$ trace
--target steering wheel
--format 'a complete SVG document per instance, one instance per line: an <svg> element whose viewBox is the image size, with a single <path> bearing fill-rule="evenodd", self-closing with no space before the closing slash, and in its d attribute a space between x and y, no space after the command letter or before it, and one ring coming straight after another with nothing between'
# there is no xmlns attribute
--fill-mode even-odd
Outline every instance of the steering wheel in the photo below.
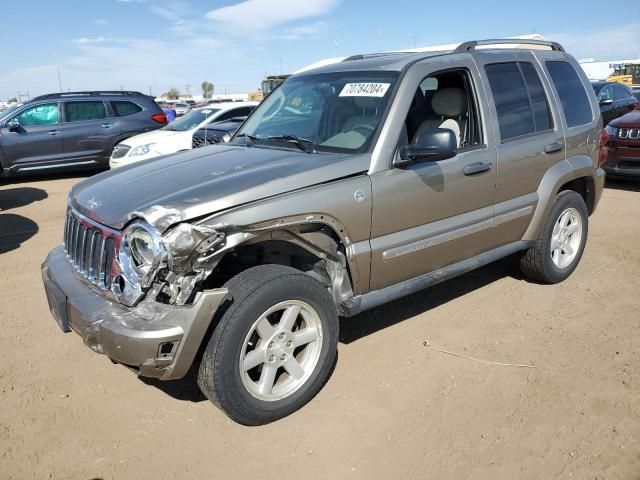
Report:
<svg viewBox="0 0 640 480"><path fill-rule="evenodd" d="M350 129L353 131L364 130L365 132L364 136L366 137L375 130L375 127L371 125L367 124L359 124ZM361 133L363 132L359 132L357 133Z"/></svg>
<svg viewBox="0 0 640 480"><path fill-rule="evenodd" d="M277 100L278 103L270 107L273 111L274 112L269 115L265 115L262 120L262 121L266 120L270 120L272 118L280 111L283 106L285 102L285 98L284 95L280 95L278 99Z"/></svg>

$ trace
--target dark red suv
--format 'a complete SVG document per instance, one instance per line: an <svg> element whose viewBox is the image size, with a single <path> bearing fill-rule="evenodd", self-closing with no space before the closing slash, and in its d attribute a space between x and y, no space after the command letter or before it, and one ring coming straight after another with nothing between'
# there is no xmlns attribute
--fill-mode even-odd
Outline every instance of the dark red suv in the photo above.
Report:
<svg viewBox="0 0 640 480"><path fill-rule="evenodd" d="M608 157L606 162L603 166L609 177L631 177L640 178L640 109L637 109L617 119L612 120L606 128L609 135L609 139L607 145Z"/></svg>

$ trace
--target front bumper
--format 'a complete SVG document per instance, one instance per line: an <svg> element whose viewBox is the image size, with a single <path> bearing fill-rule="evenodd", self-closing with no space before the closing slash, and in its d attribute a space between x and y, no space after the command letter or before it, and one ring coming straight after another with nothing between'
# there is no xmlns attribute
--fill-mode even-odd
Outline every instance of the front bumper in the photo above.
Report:
<svg viewBox="0 0 640 480"><path fill-rule="evenodd" d="M608 157L607 161L602 167L607 173L608 177L615 177L640 178L640 140L629 140L625 142L616 139L616 143L608 147Z"/></svg>
<svg viewBox="0 0 640 480"><path fill-rule="evenodd" d="M136 370L139 375L167 380L181 378L186 374L195 358L215 313L227 294L226 288L199 292L192 306L175 306L163 304L150 300L145 300L132 309L108 298L78 275L67 260L64 250L61 246L50 252L42 267L42 276L51 312L63 331L75 331L91 349Z"/></svg>

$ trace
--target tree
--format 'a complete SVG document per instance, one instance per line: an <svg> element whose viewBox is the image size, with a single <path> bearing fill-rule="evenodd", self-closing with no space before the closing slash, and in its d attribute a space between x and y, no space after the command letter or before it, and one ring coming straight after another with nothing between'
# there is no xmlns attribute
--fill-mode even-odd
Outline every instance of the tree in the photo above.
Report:
<svg viewBox="0 0 640 480"><path fill-rule="evenodd" d="M201 85L202 92L204 98L208 99L212 98L212 97L214 93L214 84L208 81L203 81Z"/></svg>
<svg viewBox="0 0 640 480"><path fill-rule="evenodd" d="M15 97L8 99L7 103L17 103L17 98Z"/></svg>
<svg viewBox="0 0 640 480"><path fill-rule="evenodd" d="M180 97L180 92L177 88L173 87L171 87L167 93L167 96L169 99L176 100Z"/></svg>

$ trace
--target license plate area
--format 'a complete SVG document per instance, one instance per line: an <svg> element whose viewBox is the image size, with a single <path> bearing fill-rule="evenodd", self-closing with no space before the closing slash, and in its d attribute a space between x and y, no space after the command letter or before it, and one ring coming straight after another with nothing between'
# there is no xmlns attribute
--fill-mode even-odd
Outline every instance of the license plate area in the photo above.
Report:
<svg viewBox="0 0 640 480"><path fill-rule="evenodd" d="M45 288L48 302L51 313L64 333L71 332L71 330L68 319L67 308L67 297L54 283L49 280Z"/></svg>

